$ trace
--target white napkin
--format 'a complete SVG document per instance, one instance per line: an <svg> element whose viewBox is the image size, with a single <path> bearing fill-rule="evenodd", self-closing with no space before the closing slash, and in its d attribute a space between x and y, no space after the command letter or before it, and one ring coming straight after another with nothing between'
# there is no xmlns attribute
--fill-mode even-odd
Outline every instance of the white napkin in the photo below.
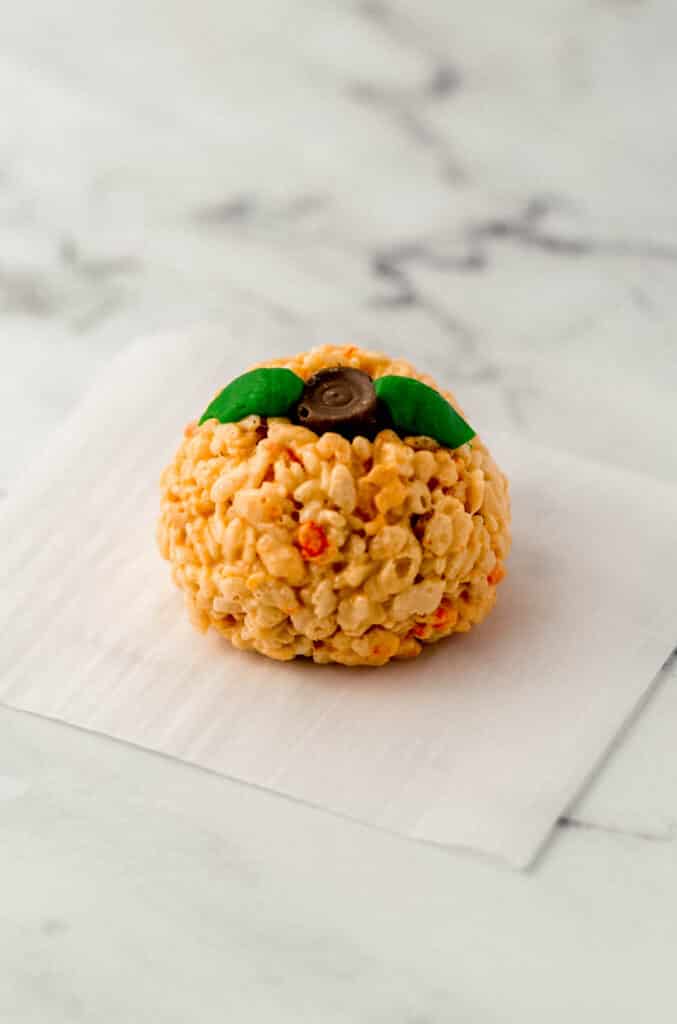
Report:
<svg viewBox="0 0 677 1024"><path fill-rule="evenodd" d="M232 650L224 640L194 633L153 542L160 470L178 444L184 423L200 414L215 390L263 354L306 346L307 336L258 317L238 323L235 338L224 330L200 329L187 336L154 338L138 344L114 362L58 437L36 454L33 466L0 520L0 699L11 706L95 730L420 840L474 848L523 867L532 860L562 812L577 794L650 684L675 641L677 601L677 490L645 477L609 469L512 438L487 439L513 486L514 546L496 610L481 628L433 647L416 661L370 670L315 666L301 661L283 664Z"/></svg>

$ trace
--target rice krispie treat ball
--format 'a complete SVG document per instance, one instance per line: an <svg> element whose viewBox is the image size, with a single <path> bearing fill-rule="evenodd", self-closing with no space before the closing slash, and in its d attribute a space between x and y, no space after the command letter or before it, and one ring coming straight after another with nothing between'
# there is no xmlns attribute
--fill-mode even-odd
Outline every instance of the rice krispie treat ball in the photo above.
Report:
<svg viewBox="0 0 677 1024"><path fill-rule="evenodd" d="M200 630L215 629L237 646L285 661L300 656L349 665L383 665L391 659L416 657L426 645L479 624L493 607L510 545L508 484L483 443L459 416L454 398L406 362L354 347L325 346L265 365L293 373L252 373L231 384L228 420L258 403L269 415L248 414L231 423L210 417L214 402L200 424L190 424L174 460L163 473L158 543L177 585L184 591L191 619ZM446 413L472 438L453 448L424 432L441 434ZM415 398L406 415L396 413L400 388ZM411 422L425 425L418 434L411 431Z"/></svg>

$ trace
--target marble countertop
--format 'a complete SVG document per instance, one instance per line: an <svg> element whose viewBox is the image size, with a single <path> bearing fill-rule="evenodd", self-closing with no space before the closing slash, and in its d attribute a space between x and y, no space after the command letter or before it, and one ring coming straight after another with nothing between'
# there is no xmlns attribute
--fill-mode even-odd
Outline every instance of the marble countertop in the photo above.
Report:
<svg viewBox="0 0 677 1024"><path fill-rule="evenodd" d="M242 296L291 323L313 320L331 340L361 340L411 355L454 386L468 410L480 410L485 433L502 428L665 479L677 478L677 184L674 47L677 9L669 0L524 0L471 5L405 0L293 0L244 5L214 0L23 2L4 12L0 52L0 400L0 498L113 353L141 333L219 317ZM129 747L24 715L0 709L0 1019L16 1024L221 1022L376 1024L675 1021L674 952L677 947L677 663L670 660L650 701L530 873L522 875L469 856L410 843Z"/></svg>

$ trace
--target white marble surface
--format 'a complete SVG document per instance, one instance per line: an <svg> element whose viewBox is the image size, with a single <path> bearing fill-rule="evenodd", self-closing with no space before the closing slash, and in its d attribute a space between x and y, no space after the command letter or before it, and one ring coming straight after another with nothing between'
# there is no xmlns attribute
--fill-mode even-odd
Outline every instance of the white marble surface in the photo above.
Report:
<svg viewBox="0 0 677 1024"><path fill-rule="evenodd" d="M0 50L0 492L7 493L50 429L74 406L94 372L137 333L220 316L237 295L265 304L289 321L308 316L334 340L357 324L364 339L416 357L452 383L489 432L498 426L667 479L677 478L677 290L677 137L674 132L676 6L669 0L524 0L473 5L395 0L293 0L243 5L217 0L63 0L57 5L25 0L3 11ZM677 940L677 672L673 659L649 704L531 874L521 876L473 858L411 844L124 746L9 711L0 711L0 1020L21 1024L218 1021L395 1024L675 1020L674 963Z"/></svg>

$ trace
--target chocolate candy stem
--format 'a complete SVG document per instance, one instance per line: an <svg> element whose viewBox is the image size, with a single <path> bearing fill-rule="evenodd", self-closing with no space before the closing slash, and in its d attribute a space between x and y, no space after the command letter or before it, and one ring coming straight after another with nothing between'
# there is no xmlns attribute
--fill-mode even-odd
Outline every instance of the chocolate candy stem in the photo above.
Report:
<svg viewBox="0 0 677 1024"><path fill-rule="evenodd" d="M349 367L332 367L320 371L308 380L294 413L294 421L318 433L333 431L349 438L359 435L371 436L379 429L379 404L370 375L362 371Z"/></svg>

